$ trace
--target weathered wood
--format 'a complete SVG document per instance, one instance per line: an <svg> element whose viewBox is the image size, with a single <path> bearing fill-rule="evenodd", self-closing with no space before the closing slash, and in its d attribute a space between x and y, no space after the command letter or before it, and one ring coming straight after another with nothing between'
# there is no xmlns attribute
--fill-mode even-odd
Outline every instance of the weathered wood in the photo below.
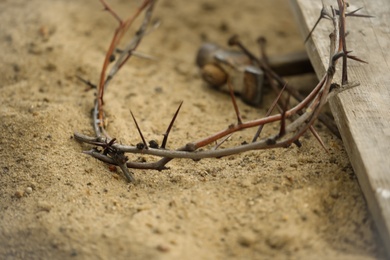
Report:
<svg viewBox="0 0 390 260"><path fill-rule="evenodd" d="M390 256L390 29L389 25L390 17L390 0L357 0L350 1L352 5L347 10L352 11L362 6L364 8L358 12L376 16L372 18L347 17L346 27L349 33L347 40L347 49L353 51L352 54L370 63L364 64L349 60L348 69L350 82L359 82L359 86L342 91L329 100L333 114L340 131L353 168L356 174L370 210L388 253ZM329 40L328 36L332 29L329 22L323 19L306 45L307 51L318 76L322 76L328 63L329 53ZM319 17L322 4L320 0L315 1L307 0L293 0L291 3L303 35L306 36ZM327 1L332 5L337 8L337 1Z"/></svg>

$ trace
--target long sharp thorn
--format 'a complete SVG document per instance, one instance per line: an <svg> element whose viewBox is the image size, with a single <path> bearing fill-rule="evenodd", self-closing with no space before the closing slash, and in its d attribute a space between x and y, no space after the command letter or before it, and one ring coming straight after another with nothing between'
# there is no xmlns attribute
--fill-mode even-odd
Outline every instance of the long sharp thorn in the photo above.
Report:
<svg viewBox="0 0 390 260"><path fill-rule="evenodd" d="M344 15L348 16L359 17L369 18L373 18L375 16L361 14L357 14L355 13L362 9L362 7L359 8L353 11L349 12Z"/></svg>
<svg viewBox="0 0 390 260"><path fill-rule="evenodd" d="M349 16L354 17L370 18L374 18L375 16L370 15L356 14L351 14L347 13L346 16L351 17Z"/></svg>
<svg viewBox="0 0 390 260"><path fill-rule="evenodd" d="M141 52L133 50L130 50L129 53L134 56L139 58L155 61L159 60L157 58L151 55ZM117 53L122 54L124 51L122 49L116 48L115 51Z"/></svg>
<svg viewBox="0 0 390 260"><path fill-rule="evenodd" d="M307 36L304 41L305 44L309 39L313 33L315 29L319 23L322 18L323 18L322 15L320 15L315 24L312 28Z"/></svg>
<svg viewBox="0 0 390 260"><path fill-rule="evenodd" d="M167 129L165 134L164 135L163 141L161 147L162 148L164 149L166 146L166 145L168 138L169 134L179 112L183 103L183 101L181 101L178 108L175 113Z"/></svg>
<svg viewBox="0 0 390 260"><path fill-rule="evenodd" d="M145 140L141 130L140 129L138 124L131 110L130 112L135 123L137 129L141 137L145 149L148 149L148 146Z"/></svg>
<svg viewBox="0 0 390 260"><path fill-rule="evenodd" d="M297 140L296 138L296 140L292 142L299 148L303 145L301 143L298 138Z"/></svg>
<svg viewBox="0 0 390 260"><path fill-rule="evenodd" d="M268 110L265 116L266 117L267 117L271 114L278 102L287 85L286 83L280 91L278 95L275 99L271 105L271 106ZM259 137L264 126L265 125L260 125L252 141L253 142L255 142L258 138Z"/></svg>
<svg viewBox="0 0 390 260"><path fill-rule="evenodd" d="M226 141L233 135L231 134L227 136L223 139L223 140L216 144L215 147L214 146L212 150L216 150Z"/></svg>
<svg viewBox="0 0 390 260"><path fill-rule="evenodd" d="M317 140L321 145L326 152L329 153L329 152L321 138L317 132L314 128L313 126L309 126L311 127L309 128L312 133Z"/></svg>
<svg viewBox="0 0 390 260"><path fill-rule="evenodd" d="M281 122L280 131L278 135L279 138L285 135L286 133L286 112L288 109L289 102L290 98L290 96L289 94L284 105L282 114L281 118Z"/></svg>
<svg viewBox="0 0 390 260"><path fill-rule="evenodd" d="M356 10L346 13L346 15L354 14L363 8L364 7L359 7L361 8L357 8Z"/></svg>
<svg viewBox="0 0 390 260"><path fill-rule="evenodd" d="M326 10L325 7L324 3L322 3L322 7L319 18L318 18L316 22L309 33L305 39L304 43L306 43L309 39L313 33L315 29L321 20L321 19L325 18L323 19L329 19L329 15Z"/></svg>
<svg viewBox="0 0 390 260"><path fill-rule="evenodd" d="M228 81L228 85L230 94L234 108L235 112L237 117L238 125L241 125L242 124L242 120L239 110L236 100L233 90L231 80L230 82L230 78Z"/></svg>
<svg viewBox="0 0 390 260"><path fill-rule="evenodd" d="M88 86L89 88L86 89L86 91L90 89L97 89L97 86L89 81L90 80L86 80L81 77L77 75L76 76L77 80L78 79Z"/></svg>
<svg viewBox="0 0 390 260"><path fill-rule="evenodd" d="M347 55L347 58L349 58L356 61L368 64L368 62L356 57L357 56Z"/></svg>

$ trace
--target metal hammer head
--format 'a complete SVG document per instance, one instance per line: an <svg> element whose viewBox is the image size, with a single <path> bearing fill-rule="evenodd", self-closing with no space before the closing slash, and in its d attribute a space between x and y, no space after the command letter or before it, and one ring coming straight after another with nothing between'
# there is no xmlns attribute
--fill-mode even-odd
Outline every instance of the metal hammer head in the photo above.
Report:
<svg viewBox="0 0 390 260"><path fill-rule="evenodd" d="M256 106L260 104L262 99L262 92L264 80L264 72L252 64L251 60L242 52L231 50L226 50L215 44L211 43L205 43L199 48L196 59L196 63L201 69L201 74L204 80L213 87L224 91L228 90L226 84L229 79L234 89L234 92L240 95L244 102Z"/></svg>

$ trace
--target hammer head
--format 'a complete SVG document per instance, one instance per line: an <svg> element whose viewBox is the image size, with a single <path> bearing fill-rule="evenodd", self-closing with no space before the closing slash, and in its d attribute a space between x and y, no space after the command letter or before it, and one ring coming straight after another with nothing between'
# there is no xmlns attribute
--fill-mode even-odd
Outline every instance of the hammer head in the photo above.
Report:
<svg viewBox="0 0 390 260"><path fill-rule="evenodd" d="M204 80L211 86L220 90L228 91L227 80L230 80L233 87L234 92L240 95L243 101L251 105L257 106L260 105L262 98L262 92L264 80L264 74L262 70L256 66L253 65L249 57L241 52L232 50L226 50L213 43L205 43L199 48L196 59L196 63L201 69L201 73Z"/></svg>

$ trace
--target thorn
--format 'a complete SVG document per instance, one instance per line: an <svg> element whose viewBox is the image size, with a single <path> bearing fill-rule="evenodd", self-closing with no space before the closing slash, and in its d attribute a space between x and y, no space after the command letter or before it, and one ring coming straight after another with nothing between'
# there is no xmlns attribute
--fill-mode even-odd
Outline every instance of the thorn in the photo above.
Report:
<svg viewBox="0 0 390 260"><path fill-rule="evenodd" d="M233 135L231 134L227 135L226 137L214 146L212 150L216 150L226 141Z"/></svg>
<svg viewBox="0 0 390 260"><path fill-rule="evenodd" d="M321 145L325 151L329 154L329 151L327 150L325 145L321 138L317 132L314 128L313 126L309 126L311 127L309 128L312 133L317 140Z"/></svg>
<svg viewBox="0 0 390 260"><path fill-rule="evenodd" d="M148 146L141 131L137 122L131 110L130 112L135 123L137 129L141 137L142 141L144 145L144 149L148 149Z"/></svg>
<svg viewBox="0 0 390 260"><path fill-rule="evenodd" d="M144 53L136 51L132 51L132 55L134 55L134 56L139 58L153 61L157 61L158 59L154 56Z"/></svg>
<svg viewBox="0 0 390 260"><path fill-rule="evenodd" d="M317 20L315 24L312 28L307 36L304 41L304 44L307 42L313 33L315 29L319 23L320 21L323 17L321 15Z"/></svg>
<svg viewBox="0 0 390 260"><path fill-rule="evenodd" d="M108 144L107 145L107 146L111 146L115 143L116 139L117 138L112 138L114 139L110 140Z"/></svg>
<svg viewBox="0 0 390 260"><path fill-rule="evenodd" d="M281 97L282 93L283 93L287 86L287 82L280 91L278 95L271 105L271 106L267 112L265 116L266 117L267 117L271 114L275 107ZM260 135L262 130L264 126L265 125L260 125L251 143L256 142L256 141Z"/></svg>
<svg viewBox="0 0 390 260"><path fill-rule="evenodd" d="M103 4L104 10L104 11L108 11L121 25L123 23L122 19L118 16L116 12L112 10L110 6L104 1L106 0L101 0L99 1Z"/></svg>
<svg viewBox="0 0 390 260"><path fill-rule="evenodd" d="M235 112L237 117L238 125L240 125L242 124L242 120L239 110L236 100L233 90L232 85L230 78L228 80L228 85L230 94L234 108Z"/></svg>
<svg viewBox="0 0 390 260"><path fill-rule="evenodd" d="M102 153L104 155L105 155L109 154L111 146L115 143L116 139L117 138L114 138L107 143L107 138L105 141L104 145L102 146L104 149Z"/></svg>
<svg viewBox="0 0 390 260"><path fill-rule="evenodd" d="M357 14L355 13L359 11L364 8L362 7L358 8L356 10L346 13L345 16L359 17L368 18L372 18L376 16L374 16L361 14ZM336 9L336 14L340 15L339 14L339 11L337 10Z"/></svg>
<svg viewBox="0 0 390 260"><path fill-rule="evenodd" d="M286 114L288 107L290 98L290 94L289 94L284 105L281 117L281 123L280 130L278 135L278 139L286 134Z"/></svg>
<svg viewBox="0 0 390 260"><path fill-rule="evenodd" d="M173 125L180 110L183 103L183 101L181 101L178 108L175 113L167 129L165 134L163 135L164 137L162 143L161 148L165 149L169 134Z"/></svg>
<svg viewBox="0 0 390 260"><path fill-rule="evenodd" d="M162 22L160 22L162 21L158 19L154 21L152 25L144 34L145 36L151 34L151 33L159 28Z"/></svg>
<svg viewBox="0 0 390 260"><path fill-rule="evenodd" d="M299 139L296 140L292 142L299 148L303 146L302 145L300 141L299 140Z"/></svg>
<svg viewBox="0 0 390 260"><path fill-rule="evenodd" d="M153 61L157 61L158 59L154 56L148 54L133 50L130 50L129 53L130 53L134 56L142 59L152 60ZM116 53L121 54L124 52L122 49L116 48L115 51Z"/></svg>
<svg viewBox="0 0 390 260"><path fill-rule="evenodd" d="M90 80L86 80L81 77L77 75L76 76L77 80L78 79L84 83L88 86L90 87L88 88L86 88L85 91L87 91L91 89L97 89L97 86L89 81Z"/></svg>
<svg viewBox="0 0 390 260"><path fill-rule="evenodd" d="M356 57L357 56L349 55L347 53L347 58L349 58L356 61L368 64L368 62Z"/></svg>
<svg viewBox="0 0 390 260"><path fill-rule="evenodd" d="M324 3L322 3L322 7L319 18L318 18L316 22L305 39L304 42L305 43L306 43L313 33L315 29L321 20L322 19L329 19L329 15L330 16L328 12L326 11Z"/></svg>

